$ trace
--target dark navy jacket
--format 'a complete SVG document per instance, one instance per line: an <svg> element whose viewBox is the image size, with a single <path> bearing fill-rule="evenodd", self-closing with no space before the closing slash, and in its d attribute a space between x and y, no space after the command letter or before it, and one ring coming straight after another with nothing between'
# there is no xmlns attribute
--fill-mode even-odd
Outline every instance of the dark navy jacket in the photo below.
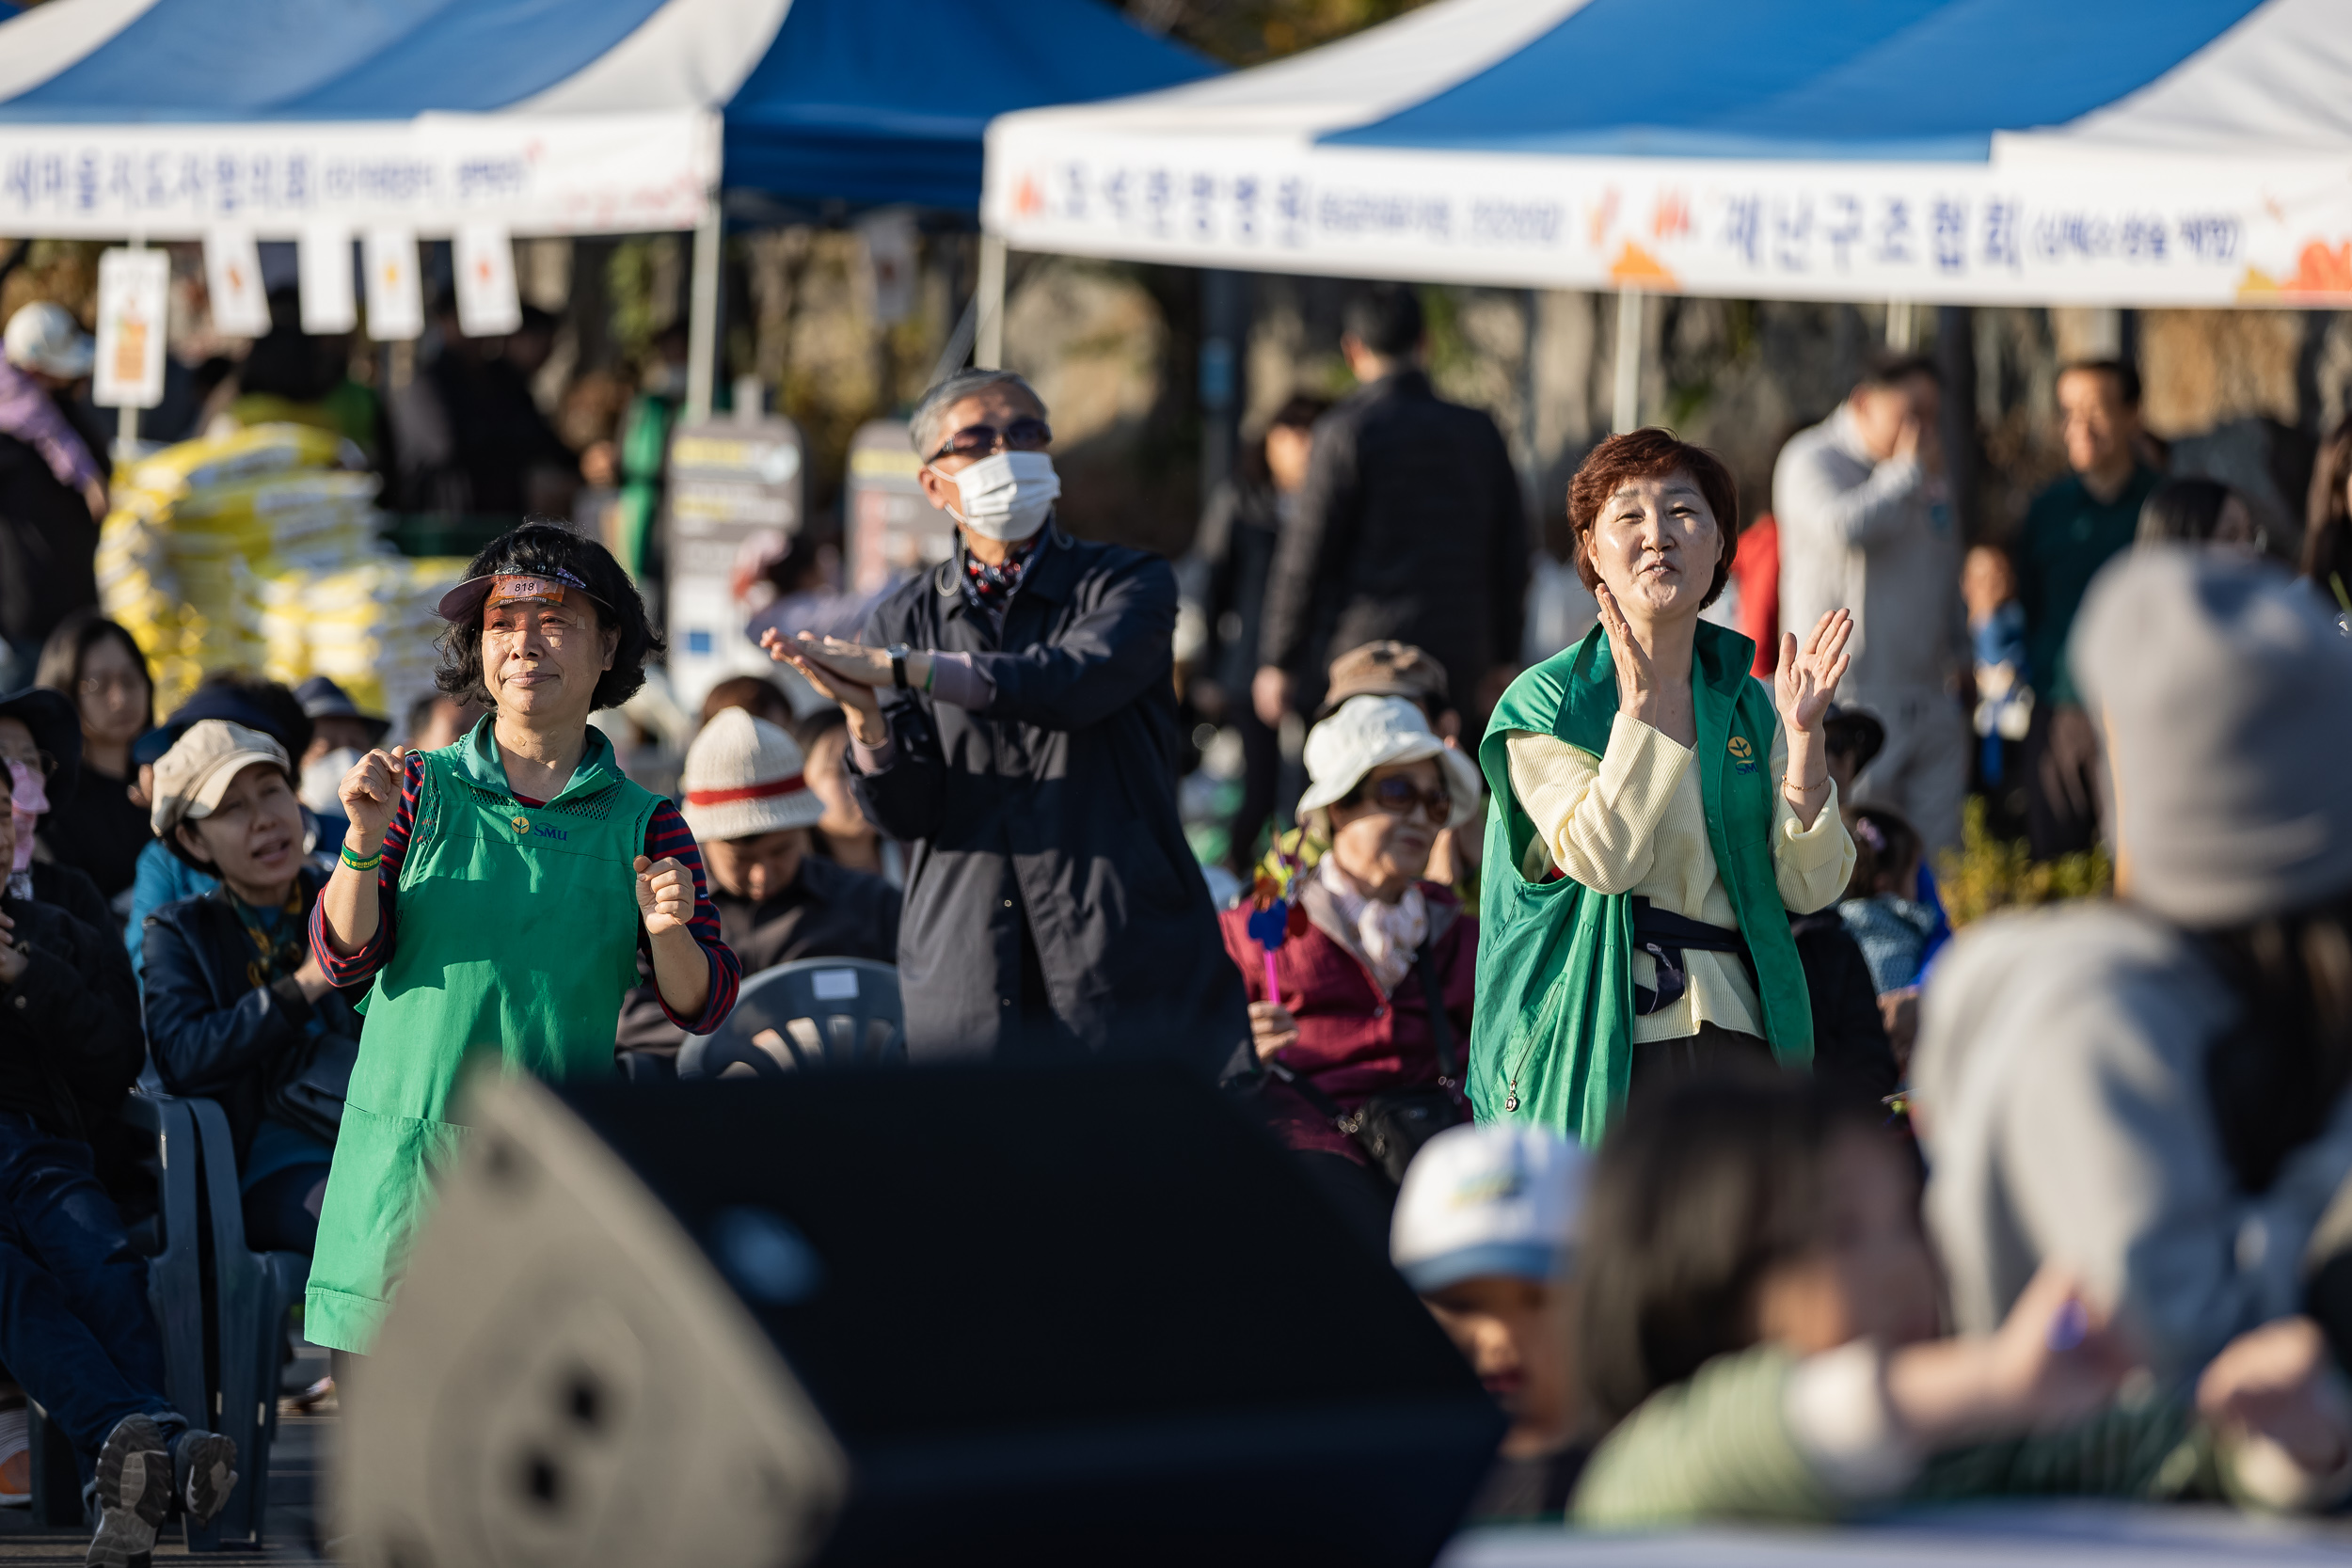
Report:
<svg viewBox="0 0 2352 1568"><path fill-rule="evenodd" d="M241 1165L262 1116L268 1091L305 1067L313 1049L308 1026L315 1014L328 1032L357 1038L361 1020L344 994L331 990L312 1005L290 976L258 988L248 973L257 952L223 889L165 905L146 918L144 933L144 1006L150 1052L166 1089L174 1094L219 1101L230 1125ZM306 917L326 878L308 865L303 869Z"/></svg>
<svg viewBox="0 0 2352 1568"><path fill-rule="evenodd" d="M974 713L914 691L881 693L896 747L889 767L868 776L850 769L854 795L878 829L911 845L898 955L911 1054L918 1060L968 1056L1028 1059L1082 1054L1177 1058L1216 1074L1247 1061L1248 1020L1241 982L1225 958L1207 885L1183 833L1174 790L1179 735L1171 672L1176 581L1166 560L1122 546L1074 540L1056 530L1037 554L998 630L962 594L956 559L901 586L873 610L863 641L970 654L995 691L987 708Z"/></svg>

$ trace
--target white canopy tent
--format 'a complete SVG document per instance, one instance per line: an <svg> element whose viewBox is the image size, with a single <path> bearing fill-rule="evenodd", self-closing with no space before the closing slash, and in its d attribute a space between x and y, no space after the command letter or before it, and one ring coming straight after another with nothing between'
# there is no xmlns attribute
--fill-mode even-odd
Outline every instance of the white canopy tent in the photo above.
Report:
<svg viewBox="0 0 2352 1568"><path fill-rule="evenodd" d="M1810 0L1762 8L1742 0L1446 0L1303 56L1231 76L1114 102L1007 114L989 128L982 220L991 236L1016 248L1215 267L1422 280L1752 297L2123 306L2352 305L2352 16L2338 0L2078 0L2060 8L2031 0Z"/></svg>

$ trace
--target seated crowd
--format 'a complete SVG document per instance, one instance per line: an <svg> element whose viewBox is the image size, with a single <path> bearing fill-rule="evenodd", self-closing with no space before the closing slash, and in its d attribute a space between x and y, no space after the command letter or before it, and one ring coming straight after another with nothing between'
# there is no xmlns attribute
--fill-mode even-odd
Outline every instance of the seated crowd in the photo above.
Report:
<svg viewBox="0 0 2352 1568"><path fill-rule="evenodd" d="M1747 642L1698 620L1736 546L1730 494L1672 441L1598 449L1576 517L1603 626L1511 687L1483 744L1464 746L1437 660L1397 642L1343 655L1305 743L1297 817L1216 927L1247 998L1251 1057L1226 1076L1343 1226L1387 1253L1510 1417L1472 1520L1557 1518L1605 1528L1728 1520L1827 1521L1914 1501L2053 1493L2323 1511L2352 1497L2352 1242L2325 1219L2352 1174L2352 647L2307 588L2194 534L2150 539L2089 594L2069 657L2106 735L2119 895L1950 933L1917 827L1878 803L1844 800L1884 732L1835 698L1847 629L1833 612L1756 680ZM468 695L436 695L392 724L332 686L217 675L157 724L147 664L119 626L84 615L57 628L36 688L0 699L0 1360L73 1442L97 1528L90 1561L132 1560L174 1507L208 1518L236 1481L234 1449L163 1399L162 1352L127 1221L152 1204L121 1106L135 1082L220 1102L232 1134L246 1238L259 1250L313 1250L361 1022L320 944L336 845L430 771L381 744L441 755L496 722ZM905 853L859 807L896 747L749 676L715 689L658 825L682 820L719 933L745 977L806 957L899 959ZM723 1004L681 1012L644 930L612 1048L663 1067Z"/></svg>

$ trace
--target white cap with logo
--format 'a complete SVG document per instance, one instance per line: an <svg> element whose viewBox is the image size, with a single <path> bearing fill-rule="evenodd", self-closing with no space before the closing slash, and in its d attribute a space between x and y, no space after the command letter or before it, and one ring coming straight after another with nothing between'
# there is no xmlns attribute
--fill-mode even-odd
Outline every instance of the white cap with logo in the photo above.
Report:
<svg viewBox="0 0 2352 1568"><path fill-rule="evenodd" d="M89 373L95 359L95 342L65 307L46 301L31 303L15 311L5 327L5 350L7 360L17 367L72 381Z"/></svg>
<svg viewBox="0 0 2352 1568"><path fill-rule="evenodd" d="M1548 1281L1565 1270L1580 1241L1590 1162L1581 1148L1548 1131L1522 1124L1491 1123L1451 1128L1428 1140L1409 1165L1401 1187L1391 1225L1391 1260L1416 1291L1426 1294L1469 1278L1488 1275Z"/></svg>

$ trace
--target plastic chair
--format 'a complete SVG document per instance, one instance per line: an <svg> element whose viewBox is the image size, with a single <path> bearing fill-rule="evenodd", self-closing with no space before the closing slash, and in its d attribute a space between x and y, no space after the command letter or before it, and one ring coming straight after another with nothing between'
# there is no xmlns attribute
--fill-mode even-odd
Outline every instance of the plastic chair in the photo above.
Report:
<svg viewBox="0 0 2352 1568"><path fill-rule="evenodd" d="M155 1136L158 1199L155 1224L162 1243L148 1258L148 1296L164 1343L167 1398L193 1420L211 1408L205 1383L206 1314L201 1269L199 1149L195 1119L188 1101L132 1093L123 1103L124 1121ZM82 1523L78 1477L68 1486L44 1475L35 1479L35 1522L51 1528L77 1528ZM72 1449L49 1446L44 1413L34 1407L33 1448L36 1466L47 1471Z"/></svg>
<svg viewBox="0 0 2352 1568"><path fill-rule="evenodd" d="M728 1021L713 1035L690 1037L677 1055L678 1078L782 1077L803 1070L902 1066L907 1062L903 1013L896 967L871 959L811 958L776 966L746 979Z"/></svg>

